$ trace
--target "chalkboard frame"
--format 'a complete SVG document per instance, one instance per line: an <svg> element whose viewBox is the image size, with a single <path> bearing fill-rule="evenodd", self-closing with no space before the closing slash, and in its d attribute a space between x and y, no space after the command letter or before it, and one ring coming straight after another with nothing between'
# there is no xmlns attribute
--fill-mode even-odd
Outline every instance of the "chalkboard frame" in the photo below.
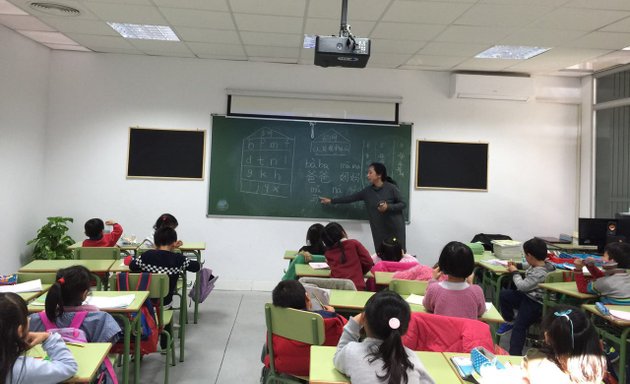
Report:
<svg viewBox="0 0 630 384"><path fill-rule="evenodd" d="M446 190L475 191L488 192L488 187L489 143L483 142L456 142L432 140L417 140L416 145L416 156L415 189L431 189ZM475 149L486 153L476 154L477 158L467 158L465 162L460 161L461 165L466 165L465 171L469 172L468 176L474 177L474 185L467 181L462 184L462 179L455 179L461 174L457 174L436 168L434 167L443 165L442 163L436 164L423 162L421 157L422 145L432 145L439 146L443 149L449 149L448 154L455 158L468 150ZM439 171L442 176L446 176L446 182L425 181L429 172L434 174Z"/></svg>
<svg viewBox="0 0 630 384"><path fill-rule="evenodd" d="M352 126L357 128L372 129L393 129L399 132L386 135L387 136L399 136L402 140L399 144L404 144L404 178L399 178L392 175L399 184L400 190L407 205L404 211L405 220L408 224L410 220L410 211L412 183L411 167L413 160L411 152L412 148L412 133L413 123L387 124L379 124L347 122L324 122L314 119L287 119L239 117L216 114L212 114L212 125L210 141L208 201L206 216L211 217L261 219L266 218L296 220L310 220L362 221L367 220L367 213L363 208L363 201L350 204L328 205L324 206L319 204L319 198L316 205L324 207L324 213L318 212L314 214L310 212L303 214L288 214L254 211L232 210L233 201L226 201L231 213L221 207L222 202L220 196L214 189L214 185L221 185L220 189L227 188L229 184L233 184L233 180L224 180L224 174L231 173L221 167L214 169L215 155L221 159L217 164L225 165L226 157L218 154L215 147L215 131L218 127L217 120L230 121L252 122L266 125L270 122L275 122L283 126L295 124L311 126L309 130L313 139L313 124ZM233 144L223 141L224 134L221 134L222 138L219 148L229 148ZM230 132L229 135L233 135L238 130L231 126L227 131L221 122L223 132ZM361 183L366 184L365 176L367 164L360 174ZM247 135L261 131L259 127L248 127L252 130ZM339 195L322 193L317 195L334 197ZM396 168L392 169L388 168L388 174L396 172ZM357 208L360 212L360 218L355 215ZM225 191L230 195L233 190ZM280 131L287 129L280 127ZM318 126L318 129L327 128ZM216 170L220 173L215 175Z"/></svg>
<svg viewBox="0 0 630 384"><path fill-rule="evenodd" d="M202 129L177 129L157 128L137 127L129 127L126 173L127 179L155 179L178 180L187 180L204 181L206 158L206 139L207 131ZM191 151L196 161L187 165L193 165L195 170L193 176L181 175L168 175L156 173L148 174L136 170L138 166L134 162L133 152L151 150L151 148L145 145L140 147L140 142L132 142L133 135L134 131L148 133L150 132L162 134L180 134L185 133L187 137L194 139L188 141L194 141L193 146L188 145L186 150ZM174 157L172 152L162 150L162 152L150 153L152 155L163 154L169 158L164 160L169 160L171 165ZM176 170L180 174L184 170ZM188 143L180 142L180 144L185 145ZM190 133L195 133L199 135L190 135ZM176 152L183 153L182 149ZM160 151L159 146L155 151ZM201 153L195 153L195 151L201 151Z"/></svg>

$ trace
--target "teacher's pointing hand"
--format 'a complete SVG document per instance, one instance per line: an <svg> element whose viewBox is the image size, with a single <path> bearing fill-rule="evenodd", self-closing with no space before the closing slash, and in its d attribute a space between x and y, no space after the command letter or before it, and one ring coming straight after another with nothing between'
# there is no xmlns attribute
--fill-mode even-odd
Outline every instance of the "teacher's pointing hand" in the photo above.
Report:
<svg viewBox="0 0 630 384"><path fill-rule="evenodd" d="M323 204L328 205L326 204L331 204L331 199L326 197L320 197L320 203Z"/></svg>

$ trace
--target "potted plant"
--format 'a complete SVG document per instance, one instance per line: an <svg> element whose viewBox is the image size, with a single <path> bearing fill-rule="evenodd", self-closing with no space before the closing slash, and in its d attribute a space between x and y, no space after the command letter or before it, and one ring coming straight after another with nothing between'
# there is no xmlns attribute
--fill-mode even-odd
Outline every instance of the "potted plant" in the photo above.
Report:
<svg viewBox="0 0 630 384"><path fill-rule="evenodd" d="M73 252L68 247L76 242L66 233L69 229L67 223L74 220L68 217L47 217L48 223L39 229L35 238L26 243L27 245L34 244L33 259L73 259Z"/></svg>

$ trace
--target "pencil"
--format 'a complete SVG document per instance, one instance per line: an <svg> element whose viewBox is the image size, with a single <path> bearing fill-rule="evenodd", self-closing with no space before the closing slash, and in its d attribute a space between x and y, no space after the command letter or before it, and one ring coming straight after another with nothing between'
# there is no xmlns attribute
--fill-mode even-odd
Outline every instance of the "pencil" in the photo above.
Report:
<svg viewBox="0 0 630 384"><path fill-rule="evenodd" d="M64 344L73 346L83 348L84 346L83 344L71 342L67 342Z"/></svg>
<svg viewBox="0 0 630 384"><path fill-rule="evenodd" d="M323 303L313 291L312 294L312 295L320 305L323 308L321 309L325 309L325 305Z"/></svg>

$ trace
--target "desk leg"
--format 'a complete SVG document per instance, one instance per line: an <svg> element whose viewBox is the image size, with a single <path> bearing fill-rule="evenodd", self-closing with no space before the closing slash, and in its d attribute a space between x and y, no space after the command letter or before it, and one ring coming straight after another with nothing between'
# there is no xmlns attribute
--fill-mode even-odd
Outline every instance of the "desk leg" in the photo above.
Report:
<svg viewBox="0 0 630 384"><path fill-rule="evenodd" d="M619 372L619 384L626 384L626 366L627 360L626 362L627 354L627 339L630 332L630 327L625 327L621 334L620 339L620 349Z"/></svg>
<svg viewBox="0 0 630 384"><path fill-rule="evenodd" d="M129 318L124 314L117 314L115 313L112 315L118 318L123 322L124 348L122 358L123 362L122 384L129 384L129 374L130 352L131 326Z"/></svg>
<svg viewBox="0 0 630 384"><path fill-rule="evenodd" d="M182 276L182 280L183 284L182 289L182 296L180 305L179 318L179 332L180 354L180 362L184 362L185 344L185 337L187 322L187 305L186 307L187 299L187 272L183 270ZM173 335L174 338L174 332ZM174 358L173 361L174 364Z"/></svg>
<svg viewBox="0 0 630 384"><path fill-rule="evenodd" d="M196 291L197 297L200 297L200 285L199 281L200 277L200 272L196 272ZM194 323L197 324L198 322L198 305L199 305L197 301L195 301L194 304ZM197 258L197 262L201 265L201 251L198 250L194 252Z"/></svg>
<svg viewBox="0 0 630 384"><path fill-rule="evenodd" d="M550 299L551 292L549 290L545 289L543 289L543 304L542 317L544 320L547 311L550 305L551 300Z"/></svg>
<svg viewBox="0 0 630 384"><path fill-rule="evenodd" d="M504 278L511 276L510 274L499 274L496 280L495 294L496 294L495 302L496 308L500 310L500 303L499 301L500 293L503 283Z"/></svg>
<svg viewBox="0 0 630 384"><path fill-rule="evenodd" d="M141 334L142 330L141 328L140 313L134 318L134 325L136 330L135 341L134 360L135 358L134 365L134 384L140 384L140 373L141 351Z"/></svg>

